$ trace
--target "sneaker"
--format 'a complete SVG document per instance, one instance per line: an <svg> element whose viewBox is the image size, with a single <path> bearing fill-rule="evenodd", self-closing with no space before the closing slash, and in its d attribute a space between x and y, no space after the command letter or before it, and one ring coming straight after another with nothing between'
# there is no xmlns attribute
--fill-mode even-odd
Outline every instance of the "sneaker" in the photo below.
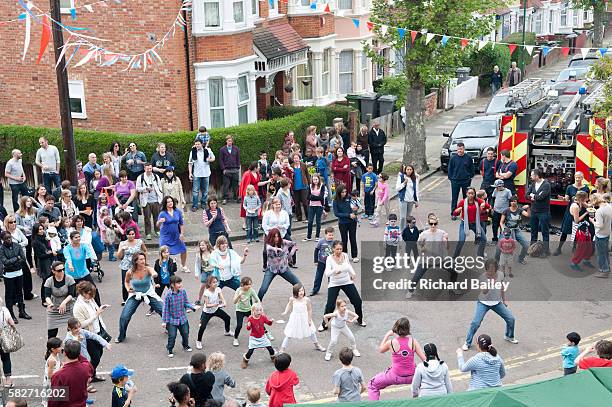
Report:
<svg viewBox="0 0 612 407"><path fill-rule="evenodd" d="M513 338L511 338L504 336L504 340L508 341L509 342L514 344L518 344L520 342L517 339Z"/></svg>
<svg viewBox="0 0 612 407"><path fill-rule="evenodd" d="M234 339L233 342L233 346L237 347L238 345L239 347L239 343L238 339Z"/></svg>
<svg viewBox="0 0 612 407"><path fill-rule="evenodd" d="M470 347L467 343L464 343L461 347L462 350L464 351L468 351Z"/></svg>
<svg viewBox="0 0 612 407"><path fill-rule="evenodd" d="M368 325L364 322L366 321L362 321L362 322L358 324L362 327L366 327Z"/></svg>
<svg viewBox="0 0 612 407"><path fill-rule="evenodd" d="M317 329L318 332L322 332L326 330L326 329L321 323Z"/></svg>
<svg viewBox="0 0 612 407"><path fill-rule="evenodd" d="M362 214L361 218L364 219L368 218L368 215L364 213L365 214Z"/></svg>
<svg viewBox="0 0 612 407"><path fill-rule="evenodd" d="M228 331L229 332L225 332L224 335L225 336L233 336L233 334L232 333Z"/></svg>
<svg viewBox="0 0 612 407"><path fill-rule="evenodd" d="M315 296L319 293L317 292L311 291L308 295L310 297ZM45 307L47 306L45 305L44 305Z"/></svg>
<svg viewBox="0 0 612 407"><path fill-rule="evenodd" d="M202 304L200 300L196 300L198 301L195 301L194 305L197 306L201 306Z"/></svg>
<svg viewBox="0 0 612 407"><path fill-rule="evenodd" d="M168 351L168 358L173 358L174 356L174 354L170 351Z"/></svg>
<svg viewBox="0 0 612 407"><path fill-rule="evenodd" d="M325 352L326 350L326 348L322 346L317 342L314 346L315 346L315 350L322 351L320 352Z"/></svg>
<svg viewBox="0 0 612 407"><path fill-rule="evenodd" d="M109 258L109 261L112 262L116 262L117 260L117 258L115 257L111 258Z"/></svg>
<svg viewBox="0 0 612 407"><path fill-rule="evenodd" d="M411 299L414 293L415 292L413 292L409 290L408 290L405 295L405 299Z"/></svg>
<svg viewBox="0 0 612 407"><path fill-rule="evenodd" d="M183 272L185 273L189 273L191 272L187 267L183 266L182 269Z"/></svg>
<svg viewBox="0 0 612 407"><path fill-rule="evenodd" d="M154 231L154 233L155 237L159 237L160 235L161 234L157 231Z"/></svg>
<svg viewBox="0 0 612 407"><path fill-rule="evenodd" d="M125 306L126 301L122 301L121 304L122 307Z"/></svg>
<svg viewBox="0 0 612 407"><path fill-rule="evenodd" d="M222 200L222 205L226 205L227 204L227 200L225 199Z"/></svg>
<svg viewBox="0 0 612 407"><path fill-rule="evenodd" d="M360 352L356 349L353 349L353 355L357 357L360 357L361 356Z"/></svg>
<svg viewBox="0 0 612 407"><path fill-rule="evenodd" d="M307 242L312 240L311 238L305 237L307 238L303 238L302 241L303 242Z"/></svg>
<svg viewBox="0 0 612 407"><path fill-rule="evenodd" d="M610 273L611 272L601 272L601 271L595 275L595 277L600 278L608 278Z"/></svg>
<svg viewBox="0 0 612 407"><path fill-rule="evenodd" d="M123 341L118 338L115 338L114 341L114 343L118 343L117 344L122 342Z"/></svg>
<svg viewBox="0 0 612 407"><path fill-rule="evenodd" d="M524 265L526 265L526 260L524 259L520 259L518 260L519 264Z"/></svg>
<svg viewBox="0 0 612 407"><path fill-rule="evenodd" d="M196 349L201 350L203 348L202 343L201 341L196 341Z"/></svg>
<svg viewBox="0 0 612 407"><path fill-rule="evenodd" d="M194 350L189 346L183 349L185 350L183 351L187 352L191 352Z"/></svg>
<svg viewBox="0 0 612 407"><path fill-rule="evenodd" d="M330 353L326 353L324 358L326 361L330 361L332 356Z"/></svg>
<svg viewBox="0 0 612 407"><path fill-rule="evenodd" d="M579 266L579 265L571 263L570 268L576 271L582 271L582 270Z"/></svg>
<svg viewBox="0 0 612 407"><path fill-rule="evenodd" d="M456 216L452 215L451 218L452 221L455 221L459 218Z"/></svg>
<svg viewBox="0 0 612 407"><path fill-rule="evenodd" d="M146 313L147 318L148 317L152 315L153 315L154 311L155 310L151 309Z"/></svg>
<svg viewBox="0 0 612 407"><path fill-rule="evenodd" d="M150 240L148 241L152 240L152 238L151 234L147 234L146 236L146 240Z"/></svg>
<svg viewBox="0 0 612 407"><path fill-rule="evenodd" d="M594 268L594 266L591 262L587 260L588 261L583 261L583 265L589 268Z"/></svg>
<svg viewBox="0 0 612 407"><path fill-rule="evenodd" d="M270 341L273 341L275 338L273 336L270 332L266 332L266 335Z"/></svg>
<svg viewBox="0 0 612 407"><path fill-rule="evenodd" d="M352 259L353 263L359 263L360 259L356 257Z"/></svg>
<svg viewBox="0 0 612 407"><path fill-rule="evenodd" d="M260 239L258 238L254 240L256 241L254 242L260 242Z"/></svg>
<svg viewBox="0 0 612 407"><path fill-rule="evenodd" d="M196 207L192 207L191 210L193 212L197 212L198 208Z"/></svg>

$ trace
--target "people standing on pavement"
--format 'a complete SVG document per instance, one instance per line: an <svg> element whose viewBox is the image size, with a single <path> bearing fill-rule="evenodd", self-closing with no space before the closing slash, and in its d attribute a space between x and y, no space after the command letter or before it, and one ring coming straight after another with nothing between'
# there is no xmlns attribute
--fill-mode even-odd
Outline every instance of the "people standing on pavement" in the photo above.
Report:
<svg viewBox="0 0 612 407"><path fill-rule="evenodd" d="M153 172L153 167L151 163L144 163L144 173L138 176L136 183L136 189L139 195L139 203L143 213L146 239L151 241L151 233L154 232L155 236L159 238L159 227L156 223L160 213L160 206L163 197L162 195L160 178Z"/></svg>
<svg viewBox="0 0 612 407"><path fill-rule="evenodd" d="M609 178L599 177L596 180L595 186L595 190L594 192L603 196L603 195L608 194L612 191L612 183Z"/></svg>
<svg viewBox="0 0 612 407"><path fill-rule="evenodd" d="M51 193L54 187L59 188L61 183L60 172L60 155L56 146L49 144L48 139L44 137L39 137L39 143L40 147L37 151L35 160L35 164L41 169L43 182L48 192Z"/></svg>
<svg viewBox="0 0 612 407"><path fill-rule="evenodd" d="M133 181L128 179L128 174L125 170L121 170L119 176L119 181L115 184L114 189L115 195L118 202L117 210L123 211L127 211L135 222L138 223L138 212L136 196L136 187Z"/></svg>
<svg viewBox="0 0 612 407"><path fill-rule="evenodd" d="M376 188L376 206L373 218L369 223L374 227L378 227L382 211L384 207L385 212L385 216L388 217L390 210L390 199L389 186L387 182L389 177L386 173L381 173L378 177L378 182Z"/></svg>
<svg viewBox="0 0 612 407"><path fill-rule="evenodd" d="M85 175L86 185L89 185L90 181L93 179L93 175L96 170L101 171L101 167L97 162L97 157L95 153L89 153L88 156L88 161L83 167L83 172Z"/></svg>
<svg viewBox="0 0 612 407"><path fill-rule="evenodd" d="M535 243L538 239L538 232L541 232L544 247L544 251L543 255L546 257L550 255L549 240L550 216L550 210L551 188L550 184L544 177L542 169L535 169L531 171L531 178L532 182L527 189L526 196L532 202L530 210L531 222L531 244Z"/></svg>
<svg viewBox="0 0 612 407"><path fill-rule="evenodd" d="M47 194L47 190L44 184L40 184L36 187L35 192L33 198L33 203L36 210L38 211L46 204L45 199Z"/></svg>
<svg viewBox="0 0 612 407"><path fill-rule="evenodd" d="M521 245L521 251L519 255L518 262L523 265L526 264L525 260L528 250L529 245L522 233L519 227L522 217L529 217L528 206L521 207L518 206L518 199L516 195L513 195L510 199L509 207L501 214L500 221L500 226L502 230L509 229L513 233L511 237ZM496 258L500 257L498 251L496 254Z"/></svg>
<svg viewBox="0 0 612 407"><path fill-rule="evenodd" d="M432 343L428 343L423 346L423 351L426 357L426 359L416 367L414 377L411 385L414 398L428 396L444 395L452 393L453 391L448 364L440 360L436 345Z"/></svg>
<svg viewBox="0 0 612 407"><path fill-rule="evenodd" d="M597 257L599 273L595 276L601 278L606 278L610 275L609 256L609 245L610 235L612 232L612 206L609 201L611 195L607 194L605 196L597 199L593 204L598 207L595 212L594 222L595 230L595 245Z"/></svg>
<svg viewBox="0 0 612 407"><path fill-rule="evenodd" d="M148 266L146 256L142 251L133 256L132 268L126 274L124 282L125 288L129 294L121 314L119 324L119 334L115 340L115 343L120 343L125 341L129 322L139 306L143 301L148 300L149 304L161 318L163 311L163 303L155 291L153 280L157 274L152 267Z"/></svg>
<svg viewBox="0 0 612 407"><path fill-rule="evenodd" d="M368 127L364 125L360 127L360 131L357 136L356 139L357 144L356 151L358 155L362 155L364 159L366 168L369 164L370 160L370 154L368 140L369 136Z"/></svg>
<svg viewBox="0 0 612 407"><path fill-rule="evenodd" d="M319 239L315 247L314 254L315 265L317 265L312 289L309 295L311 297L317 295L321 287L322 280L325 272L327 257L331 254L333 250L332 248L334 240L334 227L327 227L324 232L326 236L322 239Z"/></svg>
<svg viewBox="0 0 612 407"><path fill-rule="evenodd" d="M419 182L420 178L412 165L403 165L398 175L396 183L396 188L398 199L400 226L401 230L404 230L406 223L406 218L411 216L414 208L418 208L419 204L420 194Z"/></svg>
<svg viewBox="0 0 612 407"><path fill-rule="evenodd" d="M486 152L486 156L481 159L479 169L482 179L480 189L485 190L487 194L488 198L488 203L492 205L493 199L492 194L494 190L494 183L496 179L496 168L497 160L495 156L495 150L493 147L489 147Z"/></svg>
<svg viewBox="0 0 612 407"><path fill-rule="evenodd" d="M66 274L74 278L76 284L82 281L88 281L95 285L89 271L87 264L87 260L94 261L96 260L96 255L93 250L91 244L82 243L82 238L78 231L74 230L69 233L70 244L65 247L63 251L65 263ZM101 305L99 293L97 290L95 299L97 304Z"/></svg>
<svg viewBox="0 0 612 407"><path fill-rule="evenodd" d="M351 186L350 160L344 153L344 148L338 147L335 151L333 160L332 161L332 171L336 188L337 191L339 185L343 184L348 190Z"/></svg>
<svg viewBox="0 0 612 407"><path fill-rule="evenodd" d="M74 198L74 201L78 214L83 217L84 221L84 226L93 229L94 227L94 223L96 204L95 200L93 196L89 191L85 184L79 184L76 194Z"/></svg>
<svg viewBox="0 0 612 407"><path fill-rule="evenodd" d="M175 175L174 169L173 165L166 168L164 174L161 181L162 196L169 196L173 198L177 203L176 208L184 212L186 204L182 183L179 177Z"/></svg>
<svg viewBox="0 0 612 407"><path fill-rule="evenodd" d="M118 248L117 257L120 261L119 266L121 273L122 298L123 300L121 305L124 306L129 293L124 283L128 270L132 267L134 255L138 253L146 253L147 251L146 247L143 241L136 237L136 230L133 228L126 228L125 233L126 239L120 243Z"/></svg>
<svg viewBox="0 0 612 407"><path fill-rule="evenodd" d="M181 210L177 208L177 202L172 196L165 196L162 200L161 210L156 220L156 224L160 231L159 245L168 247L170 255L174 256L179 255L183 272L191 272L187 267L187 250L185 245L184 226L184 219Z"/></svg>
<svg viewBox="0 0 612 407"><path fill-rule="evenodd" d="M509 70L507 74L506 83L508 87L512 87L516 85L522 81L522 75L521 71L517 66L517 65L516 61L512 61L510 70Z"/></svg>
<svg viewBox="0 0 612 407"><path fill-rule="evenodd" d="M62 216L59 208L55 206L55 197L49 193L45 198L45 205L40 208L37 213L37 220L44 216L48 221L50 225L56 226L60 226L60 221Z"/></svg>
<svg viewBox="0 0 612 407"><path fill-rule="evenodd" d="M316 151L317 145L316 126L309 126L306 130L305 143L304 162L310 165L314 164L316 160Z"/></svg>
<svg viewBox="0 0 612 407"><path fill-rule="evenodd" d="M113 166L113 173L115 178L118 178L121 170L121 163L125 157L128 151L126 147L122 154L121 149L120 142L112 142L109 149L109 153L111 154L111 159Z"/></svg>
<svg viewBox="0 0 612 407"><path fill-rule="evenodd" d="M258 171L260 175L260 181L264 182L267 181L265 184L263 184L257 188L257 193L263 203L267 198L268 185L269 185L272 174L272 168L267 158L268 156L266 151L262 150L260 153L260 159L257 161Z"/></svg>
<svg viewBox="0 0 612 407"><path fill-rule="evenodd" d="M587 195L591 192L589 186L584 184L584 176L581 171L577 171L574 176L574 183L567 186L565 195L563 198L567 203L566 209L561 226L561 235L558 247L553 254L553 256L559 256L562 252L562 248L567 239L567 236L572 234L572 225L574 218L570 212L574 199L578 191L584 191Z"/></svg>
<svg viewBox="0 0 612 407"><path fill-rule="evenodd" d="M79 214L79 212L72 198L73 198L72 192L69 190L63 190L61 194L61 198L58 206L60 207L62 217L64 217L72 220L75 216Z"/></svg>
<svg viewBox="0 0 612 407"><path fill-rule="evenodd" d="M176 167L176 162L172 153L168 152L165 143L158 141L156 151L151 158L151 162L153 166L153 171L158 174L160 178L164 175L168 167Z"/></svg>
<svg viewBox="0 0 612 407"><path fill-rule="evenodd" d="M491 81L492 95L495 95L500 88L502 87L503 83L503 75L500 71L499 66L495 65L491 74Z"/></svg>
<svg viewBox="0 0 612 407"><path fill-rule="evenodd" d="M365 161L362 155L357 153L357 145L355 141L352 141L350 146L347 150L347 155L349 159L350 163L350 167L351 179L354 180L355 187L354 188L355 190L360 191L361 189L361 180L365 166ZM353 184L349 187L353 189Z"/></svg>
<svg viewBox="0 0 612 407"><path fill-rule="evenodd" d="M408 384L412 383L416 368L414 359L416 354L422 361L427 360L418 341L412 337L410 330L410 322L408 318L402 317L396 321L392 329L387 332L380 344L378 350L381 354L392 350L392 366L383 372L379 373L370 380L368 384L368 400L380 400L380 391L392 385Z"/></svg>
<svg viewBox="0 0 612 407"><path fill-rule="evenodd" d="M579 355L580 351L578 345L581 341L581 337L578 333L574 332L570 332L565 336L568 342L561 350L561 354L563 362L564 376L576 373L577 369L577 365L575 360Z"/></svg>
<svg viewBox="0 0 612 407"><path fill-rule="evenodd" d="M464 143L460 142L457 145L457 153L451 156L448 165L448 178L451 184L451 219L456 221L457 217L453 213L457 207L457 203L459 196L461 190L463 199L465 199L467 195L467 190L471 183L474 173L474 167L472 158L465 153L465 147Z"/></svg>
<svg viewBox="0 0 612 407"><path fill-rule="evenodd" d="M13 320L17 323L19 323L13 311L13 306L17 304L19 317L28 320L32 318L25 312L25 307L23 289L23 265L25 262L25 257L22 246L12 240L11 232L3 231L1 234L2 245L0 245L0 262L3 267L3 280L5 288L5 296L6 306Z"/></svg>
<svg viewBox="0 0 612 407"><path fill-rule="evenodd" d="M41 285L40 298L43 304L45 303L44 290L44 283L47 278L51 276L51 265L58 254L50 247L50 242L47 238L45 229L43 225L39 223L35 223L32 229L32 246L37 267L37 273L41 280Z"/></svg>
<svg viewBox="0 0 612 407"><path fill-rule="evenodd" d="M475 241L478 245L477 256L483 256L485 247L487 241L485 228L481 219L481 212L491 208L484 200L476 197L476 190L472 187L468 187L466 197L459 202L452 216L461 216L461 221L459 228L459 235L457 245L453 257L456 258L460 256L468 231L472 230L475 234ZM456 273L452 270L453 281L456 281Z"/></svg>
<svg viewBox="0 0 612 407"><path fill-rule="evenodd" d="M28 301L37 298L37 294L33 293L33 289L32 274L35 274L36 272L31 254L27 248L30 244L30 240L26 236L17 226L16 216L12 215L7 215L4 220L4 230L10 234L13 242L18 244L22 249L24 256L23 261L21 264L23 275L23 298Z"/></svg>
<svg viewBox="0 0 612 407"><path fill-rule="evenodd" d="M241 256L229 246L229 242L225 236L220 236L217 240L216 244L210 259L210 265L215 268L214 275L218 276L219 288L229 287L235 291L240 287L241 266L246 260L249 251L248 247L245 247Z"/></svg>
<svg viewBox="0 0 612 407"><path fill-rule="evenodd" d="M487 312L492 311L499 315L506 323L506 328L504 338L507 341L514 344L519 344L515 336L514 328L515 324L515 318L509 308L506 298L505 289L499 284L493 284L505 281L501 271L498 270L498 265L496 259L488 259L485 263L485 269L480 278L480 282L485 284L489 287L497 287L495 288L484 288L479 294L476 306L474 317L467 331L466 340L461 349L466 352L471 346L473 338L481 324ZM478 341L480 345L480 336Z"/></svg>
<svg viewBox="0 0 612 407"><path fill-rule="evenodd" d="M496 179L500 179L504 181L505 187L511 191L513 195L516 195L516 190L514 182L518 169L517 163L510 159L512 153L508 150L502 150L500 153L500 160L497 160L495 166L495 175Z"/></svg>
<svg viewBox="0 0 612 407"><path fill-rule="evenodd" d="M294 201L296 218L298 222L307 222L308 210L308 195L310 180L310 176L306 164L302 162L299 154L292 154L293 161L292 168L294 173L292 186L293 200ZM303 217L302 214L302 209L303 211Z"/></svg>
<svg viewBox="0 0 612 407"><path fill-rule="evenodd" d="M222 352L214 352L209 356L208 363L208 369L215 377L215 381L211 395L213 400L218 402L225 403L226 399L224 392L225 387L235 388L236 384L233 378L224 370L226 357Z"/></svg>
<svg viewBox="0 0 612 407"><path fill-rule="evenodd" d="M246 188L245 195L243 199L242 209L245 209L246 231L246 243L259 242L258 222L261 211L262 204L259 196L257 193L256 188L252 185L248 185Z"/></svg>
<svg viewBox="0 0 612 407"><path fill-rule="evenodd" d="M231 231L224 210L218 206L218 201L216 196L209 196L207 204L207 209L204 210L202 217L204 225L208 228L209 234L209 241L214 247L219 237L224 236L227 240L231 249L232 245L228 235Z"/></svg>
<svg viewBox="0 0 612 407"><path fill-rule="evenodd" d="M311 178L310 184L308 188L308 219L307 234L303 241L310 241L312 238L312 227L316 221L315 239L318 240L320 236L321 222L321 218L324 210L327 205L329 211L328 198L328 194L327 187L322 182L321 176L317 173L314 173Z"/></svg>
<svg viewBox="0 0 612 407"><path fill-rule="evenodd" d="M285 135L283 143L282 148L283 153L287 156L290 154L292 145L295 144L295 139L294 132L292 131L287 131Z"/></svg>
<svg viewBox="0 0 612 407"><path fill-rule="evenodd" d="M170 252L168 246L162 245L159 249L159 257L155 262L154 269L158 276L154 278L155 292L161 298L166 288L170 291L170 278L176 274L177 268L176 262L170 256ZM154 313L154 309L152 307L147 314L149 316Z"/></svg>
<svg viewBox="0 0 612 407"><path fill-rule="evenodd" d="M288 346L290 339L299 339L310 338L314 345L315 350L324 352L326 349L320 345L317 338L315 326L312 317L312 304L306 293L304 286L300 282L293 285L293 294L290 298L282 315L286 315L290 312L289 318L284 330L285 335L278 353L284 353Z"/></svg>
<svg viewBox="0 0 612 407"><path fill-rule="evenodd" d="M345 150L349 147L350 147L351 137L349 130L345 127L343 121L338 121L340 122L335 123L334 127L336 132L336 134L340 135L341 138L343 143L342 145Z"/></svg>
<svg viewBox="0 0 612 407"><path fill-rule="evenodd" d="M354 335L348 326L348 323L354 323L358 318L357 314L347 309L347 302L343 299L338 299L336 302L336 307L333 312L324 315L324 327L331 326L331 338L324 358L326 361L330 361L339 338L340 334L344 335L349 341L352 355L359 357L361 356L356 347L356 341ZM340 358L342 361L342 355L343 349L340 352ZM362 389L365 390L365 384Z"/></svg>
<svg viewBox="0 0 612 407"><path fill-rule="evenodd" d="M263 308L260 302L252 304L251 309L251 314L247 320L246 328L250 333L247 353L242 356L241 369L246 369L255 349L262 348L266 348L269 353L271 361L275 362L275 352L271 344L269 337L266 333L265 325L271 326L275 319L269 319L263 312Z"/></svg>
<svg viewBox="0 0 612 407"><path fill-rule="evenodd" d="M384 160L384 147L387 142L387 137L384 130L380 129L380 124L378 120L375 120L371 129L368 134L368 144L371 155L372 163L374 172L378 175L383 172Z"/></svg>
<svg viewBox="0 0 612 407"><path fill-rule="evenodd" d="M493 201L492 222L492 230L493 232L492 241L497 243L500 233L500 225L502 216L504 212L510 205L510 200L513 196L510 190L504 186L504 182L498 179L494 181L493 185L494 189L491 194L494 199Z"/></svg>
<svg viewBox="0 0 612 407"><path fill-rule="evenodd" d="M256 303L260 303L260 300L253 288L253 283L251 277L242 277L240 281L240 289L236 290L233 299L233 303L235 304L236 320L236 326L234 334L233 346L239 346L238 337L242 328L245 319L251 315L251 306Z"/></svg>
<svg viewBox="0 0 612 407"><path fill-rule="evenodd" d="M190 364L191 372L183 375L180 380L180 383L188 386L194 399L194 403L193 407L204 407L206 401L212 398L211 394L215 379L215 378L212 372L206 370L206 354L198 352L191 356Z"/></svg>
<svg viewBox="0 0 612 407"><path fill-rule="evenodd" d="M29 193L29 188L27 187L26 178L22 163L22 152L15 148L12 152L12 158L6 162L4 175L7 179L11 191L13 210L15 213L19 208L19 196L27 196Z"/></svg>
<svg viewBox="0 0 612 407"><path fill-rule="evenodd" d="M168 340L166 348L169 359L174 356L173 351L177 335L177 331L180 332L183 350L190 353L192 349L189 345L189 323L186 312L186 308L195 311L199 308L190 303L186 292L183 286L181 277L176 275L170 277L170 291L165 295L163 303L162 323L165 323L168 334Z"/></svg>
<svg viewBox="0 0 612 407"><path fill-rule="evenodd" d="M56 337L60 328L65 328L68 321L73 315L73 308L74 302L77 297L75 280L69 275L65 274L65 263L57 261L51 265L52 276L48 277L43 284L44 290L44 302L47 309L47 322L48 338Z"/></svg>
<svg viewBox="0 0 612 407"><path fill-rule="evenodd" d="M214 267L210 263L210 257L214 249L208 240L203 240L199 242L195 260L194 271L195 277L199 278L200 284L197 300L195 301L195 305L201 305L201 299L205 289L206 289L206 282L209 276L213 275Z"/></svg>
<svg viewBox="0 0 612 407"><path fill-rule="evenodd" d="M240 213L240 217L244 219L243 226L243 230L246 230L247 212L244 206L245 199L247 195L247 189L250 184L256 190L263 186L266 186L270 181L262 181L257 162L253 161L249 166L247 171L244 172L239 188L239 195L241 199ZM258 219L259 216L258 210L255 214Z"/></svg>
<svg viewBox="0 0 612 407"><path fill-rule="evenodd" d="M279 229L275 228L268 231L265 242L266 258L267 267L258 294L258 298L262 300L275 277L279 276L292 285L294 285L300 282L299 278L290 270L290 264L294 264L293 263L297 249L295 242L287 239L283 239Z"/></svg>
<svg viewBox="0 0 612 407"><path fill-rule="evenodd" d="M465 363L462 349L457 349L457 355L459 370L463 372L470 372L471 376L468 391L502 386L502 380L506 374L503 360L499 356L496 348L492 346L491 336L483 334L478 337L477 342L479 353L474 356Z"/></svg>
<svg viewBox="0 0 612 407"><path fill-rule="evenodd" d="M375 192L378 181L378 177L373 171L373 165L369 164L366 169L368 170L364 173L362 177L362 181L364 193L364 213L361 218L368 218L372 220L374 213L376 202Z"/></svg>
<svg viewBox="0 0 612 407"><path fill-rule="evenodd" d="M102 156L103 160L103 164L101 165L101 169L100 173L104 175L104 172L107 168L110 169L110 173L112 178L118 178L120 169L119 168L121 167L115 165L113 156L111 152L104 152Z"/></svg>
<svg viewBox="0 0 612 407"><path fill-rule="evenodd" d="M196 344L196 349L202 349L203 347L202 341L203 335L210 320L214 317L220 318L224 322L225 332L224 336L232 336L230 329L230 325L231 317L222 309L228 305L223 295L222 290L219 286L219 279L213 275L208 277L203 295L204 302L203 304Z"/></svg>
<svg viewBox="0 0 612 407"><path fill-rule="evenodd" d="M139 175L144 172L144 165L147 161L146 156L143 152L138 150L136 143L132 142L129 145L129 151L125 154L125 158L128 178L131 181L136 181Z"/></svg>
<svg viewBox="0 0 612 407"><path fill-rule="evenodd" d="M220 148L220 165L223 175L223 204L226 204L227 200L235 198L237 202L240 202L238 193L240 166L240 153L238 147L233 144L233 137L229 134L226 138L226 145Z"/></svg>
<svg viewBox="0 0 612 407"><path fill-rule="evenodd" d="M30 268L33 275L35 271L35 262L33 261L32 254L33 227L36 222L36 211L33 206L33 198L28 196L21 197L19 208L15 213L15 218L17 227L25 236L28 242L27 246L25 248L26 260Z"/></svg>
<svg viewBox="0 0 612 407"><path fill-rule="evenodd" d="M194 148L191 152L190 158L188 164L189 178L192 182L192 212L197 211L200 192L202 194L201 199L201 206L204 210L208 197L208 191L211 172L210 165L215 159L215 157L211 149L200 140L196 139L194 143Z"/></svg>
<svg viewBox="0 0 612 407"><path fill-rule="evenodd" d="M338 220L338 227L340 232L344 254L348 252L348 242L350 238L352 262L359 263L357 240L356 236L357 232L357 215L354 214L351 208L350 201L350 197L346 188L344 185L340 185L336 190L336 196L333 205L333 211Z"/></svg>

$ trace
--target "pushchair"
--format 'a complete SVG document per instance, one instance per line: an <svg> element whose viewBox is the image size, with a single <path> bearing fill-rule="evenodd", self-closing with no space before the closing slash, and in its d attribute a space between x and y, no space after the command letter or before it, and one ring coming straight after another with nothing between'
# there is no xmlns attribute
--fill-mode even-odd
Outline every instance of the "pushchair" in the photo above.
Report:
<svg viewBox="0 0 612 407"><path fill-rule="evenodd" d="M103 278L105 274L102 268L101 267L99 260L88 260L88 267L89 271L93 278L93 274L96 274L98 282L102 282Z"/></svg>

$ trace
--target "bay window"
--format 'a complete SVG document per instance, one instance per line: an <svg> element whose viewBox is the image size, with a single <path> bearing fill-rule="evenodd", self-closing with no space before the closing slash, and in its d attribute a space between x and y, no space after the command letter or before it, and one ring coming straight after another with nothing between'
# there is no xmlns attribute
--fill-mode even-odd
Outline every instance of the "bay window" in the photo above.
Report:
<svg viewBox="0 0 612 407"><path fill-rule="evenodd" d="M204 26L207 28L213 28L220 27L220 3L217 1L211 1L205 0L204 5Z"/></svg>
<svg viewBox="0 0 612 407"><path fill-rule="evenodd" d="M233 10L234 22L237 23L244 23L245 21L244 9L244 5L243 1L237 1L233 3Z"/></svg>
<svg viewBox="0 0 612 407"><path fill-rule="evenodd" d="M308 56L308 60L306 64L303 64L296 67L297 95L299 100L309 100L313 98L312 87L312 55L309 51Z"/></svg>
<svg viewBox="0 0 612 407"><path fill-rule="evenodd" d="M340 53L339 68L339 93L344 94L349 93L353 91L353 50L345 50Z"/></svg>
<svg viewBox="0 0 612 407"><path fill-rule="evenodd" d="M323 53L322 83L322 95L328 95L330 92L330 75L331 53L331 48L326 48Z"/></svg>
<svg viewBox="0 0 612 407"><path fill-rule="evenodd" d="M223 79L218 78L216 79L208 79L209 93L210 113L211 119L210 117L211 128L221 128L225 127L224 106L224 102Z"/></svg>
<svg viewBox="0 0 612 407"><path fill-rule="evenodd" d="M238 78L238 114L239 124L245 124L249 122L248 107L249 102L250 98L249 95L248 83L248 79L247 75L243 75Z"/></svg>

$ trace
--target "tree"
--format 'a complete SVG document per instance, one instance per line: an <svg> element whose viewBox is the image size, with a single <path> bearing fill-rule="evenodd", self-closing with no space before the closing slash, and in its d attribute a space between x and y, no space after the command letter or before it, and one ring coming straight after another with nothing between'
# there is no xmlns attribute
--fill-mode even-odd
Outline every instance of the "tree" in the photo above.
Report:
<svg viewBox="0 0 612 407"><path fill-rule="evenodd" d="M598 117L612 119L612 58L607 57L605 58L601 58L593 67L593 75L595 78L604 82L603 94L604 96L600 103L595 106L595 112Z"/></svg>
<svg viewBox="0 0 612 407"><path fill-rule="evenodd" d="M455 68L460 66L462 48L459 39L449 39L444 46L440 43L441 37L434 38L427 44L424 32L412 43L411 30L426 30L431 33L453 36L469 39L478 38L494 30L494 18L485 14L500 4L497 0L398 0L392 1L374 0L370 20L374 24L373 30L381 43L388 44L397 49L406 49L401 75L406 78L408 84L406 94L406 116L403 159L404 163L410 163L416 167L417 171L424 171L428 169L426 152L426 135L424 123L425 106L424 101L426 84L445 85L455 76ZM389 63L378 56L374 49L365 45L366 50L371 57L378 62ZM397 27L406 29L404 37L398 32Z"/></svg>
<svg viewBox="0 0 612 407"><path fill-rule="evenodd" d="M576 9L581 9L586 11L593 10L593 47L598 48L602 47L603 43L603 28L606 17L606 0L572 0L573 7Z"/></svg>

